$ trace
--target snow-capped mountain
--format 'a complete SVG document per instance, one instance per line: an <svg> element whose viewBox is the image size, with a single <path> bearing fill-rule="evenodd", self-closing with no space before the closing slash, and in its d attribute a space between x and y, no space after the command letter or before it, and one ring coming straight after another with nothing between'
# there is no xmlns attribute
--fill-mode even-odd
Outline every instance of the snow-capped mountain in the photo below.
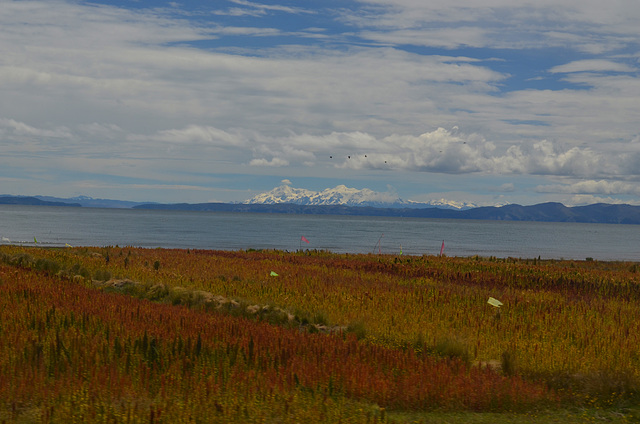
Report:
<svg viewBox="0 0 640 424"><path fill-rule="evenodd" d="M251 204L266 204L289 203L303 205L335 205L358 206L381 206L388 207L393 204L406 204L402 199L389 193L381 193L368 189L361 189L351 188L341 185L318 192L306 189L294 188L286 184L284 184L270 191L260 194L242 203Z"/></svg>
<svg viewBox="0 0 640 424"><path fill-rule="evenodd" d="M318 194L317 192L304 189L294 188L284 184L269 191L259 194L250 199L242 202L246 204L272 204L283 203L306 204L311 204L312 198Z"/></svg>
<svg viewBox="0 0 640 424"><path fill-rule="evenodd" d="M444 199L423 203L403 200L393 193L387 192L376 192L367 188L363 189L350 188L343 185L339 185L333 188L328 188L319 192L310 190L291 187L289 184L284 184L270 191L260 194L244 202L246 204L271 204L286 203L302 205L334 205L357 206L366 206L392 208L413 208L436 207L446 209L468 209L475 206L469 203L455 202L449 202Z"/></svg>
<svg viewBox="0 0 640 424"><path fill-rule="evenodd" d="M461 202L449 200L442 198L438 200L433 200L423 203L418 203L422 207L426 206L424 205L445 209L449 209L464 210L478 207L477 205L472 203L466 202Z"/></svg>

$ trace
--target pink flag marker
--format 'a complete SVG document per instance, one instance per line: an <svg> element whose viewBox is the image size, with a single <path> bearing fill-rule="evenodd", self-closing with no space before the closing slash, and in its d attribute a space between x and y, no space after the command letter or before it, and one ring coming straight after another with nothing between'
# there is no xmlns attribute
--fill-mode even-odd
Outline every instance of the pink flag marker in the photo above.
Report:
<svg viewBox="0 0 640 424"><path fill-rule="evenodd" d="M444 252L445 244L444 245L444 241L443 239L440 251L440 256L442 256Z"/></svg>
<svg viewBox="0 0 640 424"><path fill-rule="evenodd" d="M301 238L299 244L300 244L299 249L301 252L302 248L302 241L306 242L307 244L310 243L308 239L304 236L301 236Z"/></svg>

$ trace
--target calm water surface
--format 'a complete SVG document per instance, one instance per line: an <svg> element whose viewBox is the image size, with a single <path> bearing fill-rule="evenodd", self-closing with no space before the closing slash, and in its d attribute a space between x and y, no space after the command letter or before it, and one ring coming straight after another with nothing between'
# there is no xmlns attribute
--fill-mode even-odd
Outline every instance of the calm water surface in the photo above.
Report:
<svg viewBox="0 0 640 424"><path fill-rule="evenodd" d="M0 243L34 245L34 237L38 244L52 246L130 246L229 250L252 249L323 249L341 253L371 253L420 255L427 254L439 254L443 239L445 244L445 253L450 256L492 256L503 257L584 259L588 257L601 260L623 260L640 261L640 226L628 225L463 220L381 217L170 211L0 205ZM309 245L301 240L302 235L309 240Z"/></svg>

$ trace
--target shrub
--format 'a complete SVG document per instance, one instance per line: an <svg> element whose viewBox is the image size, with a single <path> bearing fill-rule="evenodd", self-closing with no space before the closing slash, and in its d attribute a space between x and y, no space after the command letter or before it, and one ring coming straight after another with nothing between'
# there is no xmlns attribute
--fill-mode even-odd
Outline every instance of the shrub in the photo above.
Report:
<svg viewBox="0 0 640 424"><path fill-rule="evenodd" d="M328 320L326 316L323 312L316 312L313 316L311 322L318 325L328 325Z"/></svg>
<svg viewBox="0 0 640 424"><path fill-rule="evenodd" d="M363 340L366 336L366 329L364 324L362 321L358 320L350 323L349 324L346 331L355 335L358 340Z"/></svg>
<svg viewBox="0 0 640 424"><path fill-rule="evenodd" d="M413 349L418 353L424 353L427 349L427 347L425 337L423 333L418 333L413 342Z"/></svg>
<svg viewBox="0 0 640 424"><path fill-rule="evenodd" d="M517 373L517 365L516 356L514 352L508 351L504 351L501 356L501 362L502 370L505 375L512 376Z"/></svg>
<svg viewBox="0 0 640 424"><path fill-rule="evenodd" d="M266 321L273 325L278 325L283 326L289 324L289 315L283 309L271 307L266 314Z"/></svg>
<svg viewBox="0 0 640 424"><path fill-rule="evenodd" d="M448 338L444 338L435 345L433 349L434 353L442 357L455 358L459 359L466 363L470 363L470 356L468 347L464 343L457 339Z"/></svg>
<svg viewBox="0 0 640 424"><path fill-rule="evenodd" d="M22 254L18 254L12 257L9 261L10 264L14 266L24 267L28 267L32 265L34 261L33 257L28 254L24 253Z"/></svg>
<svg viewBox="0 0 640 424"><path fill-rule="evenodd" d="M163 284L155 284L148 289L146 293L146 298L153 301L159 301L164 299L169 295L169 291L167 287Z"/></svg>
<svg viewBox="0 0 640 424"><path fill-rule="evenodd" d="M40 258L36 260L34 267L36 270L45 272L52 275L56 274L60 270L61 266L56 262L52 260L44 258Z"/></svg>
<svg viewBox="0 0 640 424"><path fill-rule="evenodd" d="M79 275L85 279L91 279L91 274L85 267L78 263L76 263L69 269L68 274L72 277L76 275Z"/></svg>
<svg viewBox="0 0 640 424"><path fill-rule="evenodd" d="M101 281L103 282L111 279L111 273L107 270L100 269L94 272L94 280Z"/></svg>

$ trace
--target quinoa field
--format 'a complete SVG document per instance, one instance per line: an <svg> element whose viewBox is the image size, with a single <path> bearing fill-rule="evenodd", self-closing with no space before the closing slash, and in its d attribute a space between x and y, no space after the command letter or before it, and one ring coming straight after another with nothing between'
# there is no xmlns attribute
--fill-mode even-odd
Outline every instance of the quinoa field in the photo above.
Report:
<svg viewBox="0 0 640 424"><path fill-rule="evenodd" d="M2 245L0 255L0 423L296 423L633 422L640 419L640 273L637 263L500 258L332 254L324 251L226 251L91 247L44 248ZM487 302L490 298L500 300L499 308Z"/></svg>

